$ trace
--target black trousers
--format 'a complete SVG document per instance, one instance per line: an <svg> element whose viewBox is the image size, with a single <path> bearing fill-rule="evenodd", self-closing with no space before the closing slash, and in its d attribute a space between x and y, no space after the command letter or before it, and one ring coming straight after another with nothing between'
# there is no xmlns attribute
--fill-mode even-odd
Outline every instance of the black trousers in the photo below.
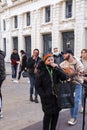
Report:
<svg viewBox="0 0 87 130"><path fill-rule="evenodd" d="M0 95L1 105L2 107L2 97L1 88L3 81L4 80L0 80ZM0 108L0 113L1 111L1 106Z"/></svg>
<svg viewBox="0 0 87 130"><path fill-rule="evenodd" d="M43 124L43 130L56 130L57 121L59 116L59 111L58 113L52 114L48 114L44 113Z"/></svg>
<svg viewBox="0 0 87 130"><path fill-rule="evenodd" d="M18 79L19 81L21 77L21 73L22 73L24 69L20 66L18 75Z"/></svg>

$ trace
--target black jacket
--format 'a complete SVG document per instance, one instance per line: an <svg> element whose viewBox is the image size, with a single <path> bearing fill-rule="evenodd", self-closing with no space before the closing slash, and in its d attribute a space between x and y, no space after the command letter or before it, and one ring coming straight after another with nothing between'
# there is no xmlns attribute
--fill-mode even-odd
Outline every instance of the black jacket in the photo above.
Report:
<svg viewBox="0 0 87 130"><path fill-rule="evenodd" d="M29 73L29 75L34 75L34 71L35 65L36 64L38 68L38 65L41 60L41 58L39 56L36 61L34 61L36 60L31 57L29 57L27 66Z"/></svg>
<svg viewBox="0 0 87 130"><path fill-rule="evenodd" d="M41 63L39 65L39 70L36 76L36 78L35 87L37 91L40 96L42 105L42 108L45 113L55 113L60 110L59 106L57 106L57 100L55 95L53 94L52 83L50 76L43 61L41 61ZM67 79L67 75L65 73L63 74L61 70L60 72L58 68L50 68L53 69L53 78L54 84L58 83L60 79L64 80Z"/></svg>
<svg viewBox="0 0 87 130"><path fill-rule="evenodd" d="M58 65L65 60L64 59L64 58L62 54L61 53L57 56L58 55L54 55L54 62L58 64Z"/></svg>
<svg viewBox="0 0 87 130"><path fill-rule="evenodd" d="M5 54L1 49L0 51L0 80L4 80L6 76L5 65L5 60L4 62Z"/></svg>
<svg viewBox="0 0 87 130"><path fill-rule="evenodd" d="M18 54L12 53L10 58L12 66L13 65L18 65L17 61L20 61L20 58L18 53L16 53Z"/></svg>
<svg viewBox="0 0 87 130"><path fill-rule="evenodd" d="M27 68L27 56L24 54L22 58L22 62L21 67L22 70L26 70L24 69Z"/></svg>

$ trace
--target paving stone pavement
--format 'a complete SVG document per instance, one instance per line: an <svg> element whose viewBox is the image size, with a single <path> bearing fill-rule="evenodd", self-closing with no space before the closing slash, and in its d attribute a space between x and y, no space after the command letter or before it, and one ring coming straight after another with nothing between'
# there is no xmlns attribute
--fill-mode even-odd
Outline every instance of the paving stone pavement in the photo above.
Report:
<svg viewBox="0 0 87 130"><path fill-rule="evenodd" d="M30 80L27 78L23 78L22 76L19 83L13 83L11 80L11 71L10 64L7 64L6 62L6 69L7 77L3 84L2 90L3 98L3 110L4 118L2 119L0 119L0 130L42 130L42 126L43 114L41 107L40 99L39 98L39 103L30 102L29 99L29 86L30 86L28 82ZM82 130L82 123L83 115L81 114L79 114L78 123L74 126L70 126L67 124L67 120L71 117L70 116L69 110L64 110L60 112L60 114L57 126L57 130ZM85 130L87 130L87 122L85 125ZM87 112L86 114L86 123L87 121Z"/></svg>

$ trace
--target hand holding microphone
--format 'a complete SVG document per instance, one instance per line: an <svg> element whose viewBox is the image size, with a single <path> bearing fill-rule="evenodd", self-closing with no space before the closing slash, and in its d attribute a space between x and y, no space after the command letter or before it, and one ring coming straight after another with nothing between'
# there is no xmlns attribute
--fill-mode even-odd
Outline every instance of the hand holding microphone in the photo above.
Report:
<svg viewBox="0 0 87 130"><path fill-rule="evenodd" d="M53 62L52 64L51 62L51 66L54 68L59 66L57 64Z"/></svg>

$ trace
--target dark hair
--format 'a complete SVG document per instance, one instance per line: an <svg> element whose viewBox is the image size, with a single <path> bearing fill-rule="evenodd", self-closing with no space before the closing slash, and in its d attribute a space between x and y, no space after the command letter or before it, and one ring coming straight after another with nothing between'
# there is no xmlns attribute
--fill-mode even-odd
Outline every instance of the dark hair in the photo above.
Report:
<svg viewBox="0 0 87 130"><path fill-rule="evenodd" d="M82 49L81 54L84 50L87 54L87 49Z"/></svg>
<svg viewBox="0 0 87 130"><path fill-rule="evenodd" d="M25 51L23 50L20 51L21 54L25 54Z"/></svg>
<svg viewBox="0 0 87 130"><path fill-rule="evenodd" d="M65 54L70 53L68 54L74 55L73 51L71 51L73 50L69 48L63 53Z"/></svg>
<svg viewBox="0 0 87 130"><path fill-rule="evenodd" d="M38 55L39 53L39 49L36 48L32 51L35 52L33 51L38 51Z"/></svg>
<svg viewBox="0 0 87 130"><path fill-rule="evenodd" d="M19 49L15 48L12 50L16 50L19 51L17 50Z"/></svg>
<svg viewBox="0 0 87 130"><path fill-rule="evenodd" d="M61 55L65 54L63 53L65 52L61 52Z"/></svg>

